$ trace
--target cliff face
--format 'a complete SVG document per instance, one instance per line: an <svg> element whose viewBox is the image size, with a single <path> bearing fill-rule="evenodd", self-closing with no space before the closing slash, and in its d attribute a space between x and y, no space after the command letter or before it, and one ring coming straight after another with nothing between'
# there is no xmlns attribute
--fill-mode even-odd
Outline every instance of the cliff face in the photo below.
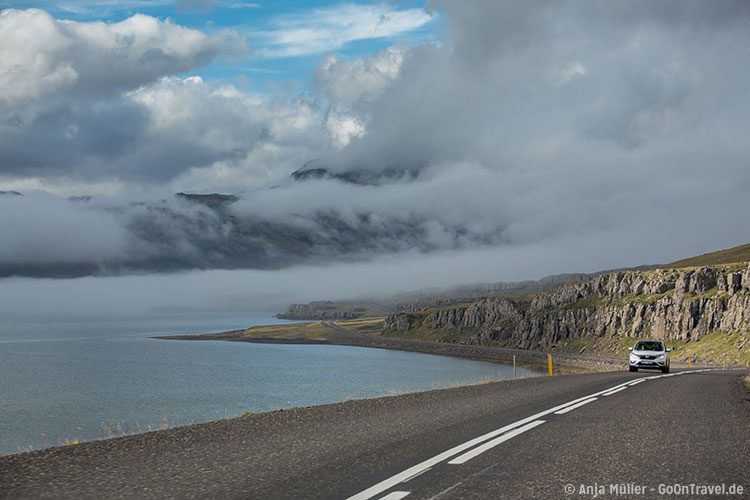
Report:
<svg viewBox="0 0 750 500"><path fill-rule="evenodd" d="M363 307L354 306L350 306L329 301L320 301L307 304L294 304L290 305L285 313L279 314L276 316L281 319L298 320L332 320L355 319L362 317L367 310Z"/></svg>
<svg viewBox="0 0 750 500"><path fill-rule="evenodd" d="M500 298L488 298L464 306L392 315L386 319L384 334L405 334L413 330L445 332L447 337L464 343L481 344L500 340L507 346L528 349L547 349L565 340L586 337L651 337L668 340L696 340L711 332L739 333L747 336L750 329L750 266L744 267L731 266L690 269L613 272L583 282L565 285L555 290L537 294L529 301Z"/></svg>

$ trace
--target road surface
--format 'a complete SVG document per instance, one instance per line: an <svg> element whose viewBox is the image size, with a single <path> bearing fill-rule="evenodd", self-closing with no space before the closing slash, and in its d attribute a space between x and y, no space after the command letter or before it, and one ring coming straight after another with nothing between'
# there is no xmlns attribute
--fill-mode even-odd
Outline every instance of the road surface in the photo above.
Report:
<svg viewBox="0 0 750 500"><path fill-rule="evenodd" d="M617 484L624 488L619 498L663 498L666 487L678 485L744 487L744 493L733 498L748 498L750 482L750 399L741 379L746 370L690 371L669 374L620 372L536 378L283 411L117 439L0 458L0 497L73 497L350 498L570 498L617 497L600 490ZM707 497L696 490L679 498Z"/></svg>

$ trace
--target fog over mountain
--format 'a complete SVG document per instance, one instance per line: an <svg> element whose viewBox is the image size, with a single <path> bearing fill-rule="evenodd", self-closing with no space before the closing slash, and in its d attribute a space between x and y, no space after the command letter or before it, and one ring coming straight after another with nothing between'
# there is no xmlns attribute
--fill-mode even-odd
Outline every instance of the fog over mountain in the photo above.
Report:
<svg viewBox="0 0 750 500"><path fill-rule="evenodd" d="M750 113L750 4L742 0L685 0L610 2L558 1L529 2L495 1L452 2L430 1L426 12L395 18L418 25L433 17L442 20L435 39L399 44L362 57L322 54L308 92L254 93L240 86L199 77L204 64L252 53L254 48L237 29L206 32L140 14L115 23L60 20L45 11L4 9L0 14L0 189L23 195L0 194L0 276L41 277L118 276L105 279L128 288L149 273L203 270L208 283L231 282L237 297L266 303L342 296L370 287L378 292L473 281L527 279L558 272L586 271L670 260L750 240L750 149L746 138ZM218 270L246 270L230 279ZM316 288L298 283L322 276ZM209 197L184 196L177 193L226 195ZM189 281L188 275L157 278ZM5 296L9 281L0 282Z"/></svg>

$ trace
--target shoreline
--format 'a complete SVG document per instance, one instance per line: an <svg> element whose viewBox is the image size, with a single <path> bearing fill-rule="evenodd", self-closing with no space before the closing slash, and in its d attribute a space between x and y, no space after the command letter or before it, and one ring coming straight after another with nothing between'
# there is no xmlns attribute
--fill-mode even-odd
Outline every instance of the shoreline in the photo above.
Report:
<svg viewBox="0 0 750 500"><path fill-rule="evenodd" d="M61 443L47 447L9 453L0 453L0 465L6 460L22 460L26 457L45 456L54 456L60 454L78 454L89 448L111 448L147 440L158 440L163 439L170 441L176 434L189 433L202 433L207 430L230 427L253 420L276 419L285 415L294 415L299 413L335 411L351 406L370 405L387 405L392 401L418 399L434 399L436 395L475 391L486 391L499 385L510 387L514 384L537 383L554 378L542 375L536 376L503 379L418 390L408 392L344 400L318 404L287 407L256 412L248 411L240 415L205 421L181 424L159 429L128 433L97 439L79 440L69 443ZM615 375L611 372L569 372L559 374L574 378L598 375ZM180 335L185 337L214 336L232 332L222 332L209 334ZM160 340L175 340L175 336L153 337ZM192 338L188 340L218 340L211 338ZM272 343L290 344L285 341ZM269 343L253 341L249 343Z"/></svg>
<svg viewBox="0 0 750 500"><path fill-rule="evenodd" d="M547 368L547 352L476 345L459 344L393 337L385 337L351 331L329 322L322 323L329 330L324 339L299 337L247 336L244 330L235 330L217 333L156 336L150 338L162 340L178 340L201 341L205 340L270 344L305 345L338 345L395 350L467 359L508 365L512 365L514 355L518 366L534 369ZM580 355L556 352L551 352L553 359L553 374L560 374L625 370L627 365L624 359L589 355Z"/></svg>

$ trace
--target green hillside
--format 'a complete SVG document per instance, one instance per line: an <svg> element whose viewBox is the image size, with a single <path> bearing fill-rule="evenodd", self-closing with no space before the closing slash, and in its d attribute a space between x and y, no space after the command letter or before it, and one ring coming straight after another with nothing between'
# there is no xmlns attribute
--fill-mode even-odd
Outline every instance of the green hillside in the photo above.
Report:
<svg viewBox="0 0 750 500"><path fill-rule="evenodd" d="M684 259L667 264L665 267L675 268L690 267L725 264L750 261L750 244L746 244L731 248L708 253L702 255Z"/></svg>

